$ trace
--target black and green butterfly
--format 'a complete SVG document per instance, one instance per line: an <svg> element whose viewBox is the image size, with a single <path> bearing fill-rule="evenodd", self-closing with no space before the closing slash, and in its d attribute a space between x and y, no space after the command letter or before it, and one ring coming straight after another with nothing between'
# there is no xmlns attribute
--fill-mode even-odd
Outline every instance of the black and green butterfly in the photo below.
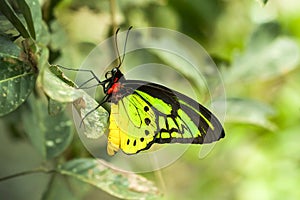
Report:
<svg viewBox="0 0 300 200"><path fill-rule="evenodd" d="M124 59L121 60L119 55L119 65L106 73L104 82L99 80L92 71L90 71L94 77L103 88L105 95L103 100L96 109L105 102L111 102L111 108L108 138L107 151L109 155L114 155L120 149L127 154L135 154L141 151L149 149L155 143L188 143L197 144L210 143L217 141L225 136L224 130L218 119L206 108L194 100L185 95L161 85L139 80L127 80L119 69Z"/></svg>
<svg viewBox="0 0 300 200"><path fill-rule="evenodd" d="M225 136L222 126L218 119L206 108L192 99L178 92L161 85L153 83L137 80L126 80L117 66L110 72L111 76L107 81L107 85L103 87L106 94L106 101L111 103L110 123L109 127L107 153L111 156L121 148L125 154L134 154L150 148L153 143L191 143L196 144L211 143Z"/></svg>

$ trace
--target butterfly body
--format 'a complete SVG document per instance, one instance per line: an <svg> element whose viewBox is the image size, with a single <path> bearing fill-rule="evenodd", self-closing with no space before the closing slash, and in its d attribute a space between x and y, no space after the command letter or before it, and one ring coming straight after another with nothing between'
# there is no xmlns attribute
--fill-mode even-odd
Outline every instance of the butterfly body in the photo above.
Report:
<svg viewBox="0 0 300 200"><path fill-rule="evenodd" d="M210 143L218 140L224 137L224 131L218 119L206 108L192 99L178 92L161 85L153 83L137 80L126 80L118 68L114 68L111 72L111 76L106 87L103 88L107 95L107 101L111 103L111 109L107 151L109 155L112 155L120 149L127 154L134 154L150 148L153 143L192 143L197 144Z"/></svg>

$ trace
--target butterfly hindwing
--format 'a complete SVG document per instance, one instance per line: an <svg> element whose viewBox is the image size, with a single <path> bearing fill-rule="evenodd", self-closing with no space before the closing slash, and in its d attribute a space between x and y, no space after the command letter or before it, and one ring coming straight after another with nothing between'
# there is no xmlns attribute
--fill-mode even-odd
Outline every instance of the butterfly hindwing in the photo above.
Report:
<svg viewBox="0 0 300 200"><path fill-rule="evenodd" d="M154 143L210 143L224 137L224 131L218 119L207 109L189 97L160 85L136 80L126 80L121 82L122 86L120 90L116 95L121 95L120 100L116 104L112 104L111 120L114 118L115 122L111 121L109 138L108 139L111 147L120 145L119 146L126 154L133 154L149 148ZM117 132L119 135L119 144L113 143L113 138L117 136Z"/></svg>
<svg viewBox="0 0 300 200"><path fill-rule="evenodd" d="M108 138L109 143L108 148L109 155L113 155L117 150L114 146L118 146L127 154L133 154L145 149L148 149L153 143L157 128L157 124L155 120L155 113L147 103L137 94L133 93L125 96L116 104L112 103L111 107L110 126L110 132Z"/></svg>

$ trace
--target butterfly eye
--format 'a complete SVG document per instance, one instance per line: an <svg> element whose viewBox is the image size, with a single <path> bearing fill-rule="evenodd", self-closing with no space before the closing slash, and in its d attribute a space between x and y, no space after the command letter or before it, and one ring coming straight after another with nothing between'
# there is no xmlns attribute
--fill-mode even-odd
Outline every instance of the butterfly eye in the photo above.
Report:
<svg viewBox="0 0 300 200"><path fill-rule="evenodd" d="M118 70L117 68L113 68L111 72L112 74L116 74Z"/></svg>

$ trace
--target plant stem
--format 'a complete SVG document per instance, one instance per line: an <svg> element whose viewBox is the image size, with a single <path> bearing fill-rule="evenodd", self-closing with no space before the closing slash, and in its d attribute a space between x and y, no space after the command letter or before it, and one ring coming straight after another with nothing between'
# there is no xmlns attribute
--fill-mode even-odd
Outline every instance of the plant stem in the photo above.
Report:
<svg viewBox="0 0 300 200"><path fill-rule="evenodd" d="M2 177L0 178L0 182L3 181L7 180L21 176L28 175L36 173L52 173L56 172L56 169L50 169L39 167L41 168L38 168L26 171L21 172L14 174L4 177Z"/></svg>

